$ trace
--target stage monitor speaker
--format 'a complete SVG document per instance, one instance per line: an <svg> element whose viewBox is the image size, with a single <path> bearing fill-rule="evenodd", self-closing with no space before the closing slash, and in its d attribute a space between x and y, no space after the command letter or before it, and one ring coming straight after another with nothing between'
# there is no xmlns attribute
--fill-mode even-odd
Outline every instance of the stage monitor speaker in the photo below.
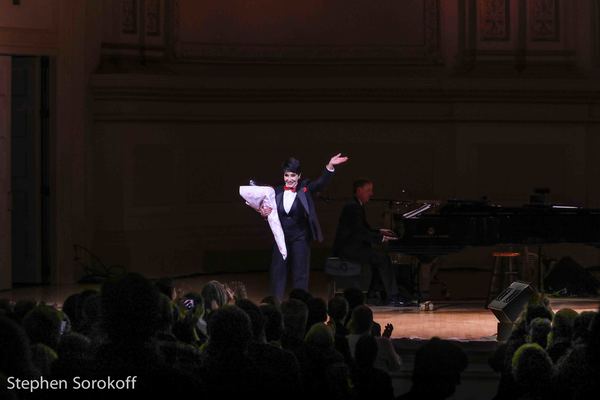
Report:
<svg viewBox="0 0 600 400"><path fill-rule="evenodd" d="M512 331L513 325L527 304L530 298L534 294L534 290L529 283L518 281L513 283L498 295L492 302L486 307L492 311L499 321L498 326L498 332L497 341L506 340Z"/></svg>

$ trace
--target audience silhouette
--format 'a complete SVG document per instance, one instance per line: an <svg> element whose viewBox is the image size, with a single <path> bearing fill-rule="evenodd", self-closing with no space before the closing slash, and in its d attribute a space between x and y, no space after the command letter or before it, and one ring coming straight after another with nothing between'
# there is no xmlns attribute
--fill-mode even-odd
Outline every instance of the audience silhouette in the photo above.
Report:
<svg viewBox="0 0 600 400"><path fill-rule="evenodd" d="M87 290L69 296L61 308L28 300L13 302L0 299L0 397L13 400L47 398L77 398L81 395L72 390L58 393L45 390L36 392L7 390L9 379L90 379L138 377L135 392L149 394L168 392L174 396L194 394L203 398L261 397L266 398L390 399L394 397L394 382L403 364L392 337L393 325L386 324L383 333L361 291L350 288L326 301L302 289L294 289L282 303L268 297L257 304L248 299L242 283L233 282L228 286L217 281L209 281L199 291L182 294L170 278L153 282L139 274L130 273L103 283L99 291ZM563 309L553 313L546 298L536 296L522 313L506 343L499 343L489 363L501 375L495 399L540 400L580 400L596 398L600 390L600 314ZM410 390L396 398L400 400L442 400L453 396L468 365L466 353L457 343L433 337L421 345L415 353ZM88 391L86 398L106 398L105 391ZM131 391L111 393L110 397L132 397Z"/></svg>

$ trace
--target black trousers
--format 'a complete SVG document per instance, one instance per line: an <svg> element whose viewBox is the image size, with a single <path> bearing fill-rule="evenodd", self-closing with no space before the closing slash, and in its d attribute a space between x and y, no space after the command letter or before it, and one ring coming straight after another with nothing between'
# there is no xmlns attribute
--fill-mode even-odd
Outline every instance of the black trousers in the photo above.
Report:
<svg viewBox="0 0 600 400"><path fill-rule="evenodd" d="M388 255L384 253L372 250L364 261L371 265L373 274L377 274L380 278L384 287L385 293L388 298L391 296L396 296L399 294L399 290L394 270Z"/></svg>
<svg viewBox="0 0 600 400"><path fill-rule="evenodd" d="M291 270L293 288L298 288L308 290L310 263L310 243L308 239L304 237L300 237L290 241L285 240L288 254L286 260L284 260L276 244L273 246L271 266L270 267L270 286L272 295L281 300L283 299L287 280L288 266Z"/></svg>

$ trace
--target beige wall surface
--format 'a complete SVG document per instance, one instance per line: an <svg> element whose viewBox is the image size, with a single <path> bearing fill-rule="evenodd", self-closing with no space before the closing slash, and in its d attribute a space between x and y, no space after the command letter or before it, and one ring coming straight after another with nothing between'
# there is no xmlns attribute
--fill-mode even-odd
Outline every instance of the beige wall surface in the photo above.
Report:
<svg viewBox="0 0 600 400"><path fill-rule="evenodd" d="M307 177L316 176L330 155L341 150L352 158L339 172L325 194L330 200L316 203L327 240L316 247L314 260L326 253L333 239L338 214L355 176L368 176L376 182L376 197L410 199L487 198L506 205L523 205L534 187L549 186L552 200L600 208L599 122L600 8L598 0L543 2L557 7L540 14L540 1L419 0L382 2L382 7L374 10L370 3L317 0L290 5L272 1L244 2L217 2L182 0L106 0L95 2L56 0L39 17L29 1L20 6L2 5L16 18L0 17L0 51L11 54L51 54L56 60L55 135L52 143L55 282L77 280L83 271L72 260L74 243L90 249L107 264L120 264L152 276L175 276L207 271L266 267L271 238L261 219L240 200L236 188L251 178L278 184L280 163L291 154L302 160ZM385 202L371 204L369 216L374 226L381 222Z"/></svg>
<svg viewBox="0 0 600 400"><path fill-rule="evenodd" d="M232 252L255 249L269 249L270 237L265 226L255 213L244 205L236 189L250 178L274 184L281 180L279 166L287 156L293 155L301 159L306 177L316 177L330 155L340 151L352 157L347 165L339 167L333 182L324 194L330 201L317 203L325 235L325 248L332 244L339 211L350 194L351 181L364 175L374 180L376 197L401 200L433 199L442 201L449 198L478 199L485 196L493 202L509 206L526 204L535 187L549 187L554 202L596 207L600 200L596 191L589 191L599 177L597 170L589 170L596 157L588 158L586 144L595 137L586 132L586 123L504 122L354 121L349 114L347 120L338 116L329 121L214 121L144 122L102 121L97 123L93 144L95 180L94 201L96 234L94 243L111 251L101 243L108 241L119 256L118 262L133 265L141 258L140 268L160 274L171 270L170 261L177 264L183 274L218 269L215 265L203 265L206 251ZM374 225L381 225L385 203L372 203L369 216ZM229 114L240 105L227 104Z"/></svg>
<svg viewBox="0 0 600 400"><path fill-rule="evenodd" d="M50 90L50 113L51 127L49 140L51 229L50 236L51 279L53 283L74 282L81 274L73 260L73 238L77 237L79 242L88 243L86 230L90 229L85 219L87 181L86 176L86 155L89 150L87 124L92 111L85 105L89 98L88 81L92 72L96 69L100 55L100 38L98 21L102 21L102 9L98 6L100 2L90 2L79 0L22 1L17 5L7 1L0 4L0 53L10 56L50 56L51 75Z"/></svg>
<svg viewBox="0 0 600 400"><path fill-rule="evenodd" d="M59 17L59 0L34 0L23 2L17 6L8 1L3 2L0 6L0 52L7 54L31 54L54 53L58 47Z"/></svg>

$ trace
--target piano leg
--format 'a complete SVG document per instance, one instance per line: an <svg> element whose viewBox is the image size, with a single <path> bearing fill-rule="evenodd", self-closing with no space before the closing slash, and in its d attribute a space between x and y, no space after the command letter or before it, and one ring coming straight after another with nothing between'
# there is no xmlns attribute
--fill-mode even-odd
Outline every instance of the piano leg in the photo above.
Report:
<svg viewBox="0 0 600 400"><path fill-rule="evenodd" d="M417 275L418 281L417 285L418 289L419 302L422 300L431 300L431 287L432 283L441 285L441 296L448 299L449 295L447 286L444 282L438 279L437 275L439 268L438 259L437 257L426 261L422 260L420 261L419 268Z"/></svg>
<svg viewBox="0 0 600 400"><path fill-rule="evenodd" d="M418 297L419 303L424 300L430 300L430 293L433 265L436 261L434 260L430 262L421 262L419 266L418 275Z"/></svg>
<svg viewBox="0 0 600 400"><path fill-rule="evenodd" d="M388 255L392 266L394 270L394 277L397 283L398 293L402 299L412 301L416 300L420 301L419 272L419 267L420 263L419 259L413 256L395 252L389 252Z"/></svg>

